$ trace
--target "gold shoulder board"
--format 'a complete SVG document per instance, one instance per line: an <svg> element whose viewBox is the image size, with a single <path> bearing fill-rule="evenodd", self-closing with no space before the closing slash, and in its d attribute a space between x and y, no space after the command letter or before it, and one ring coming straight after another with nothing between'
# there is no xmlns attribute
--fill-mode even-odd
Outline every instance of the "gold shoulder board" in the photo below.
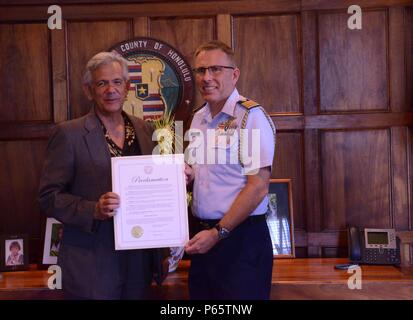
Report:
<svg viewBox="0 0 413 320"><path fill-rule="evenodd" d="M240 101L240 104L247 109L252 109L252 108L260 106L260 104L252 100L247 100L245 101Z"/></svg>

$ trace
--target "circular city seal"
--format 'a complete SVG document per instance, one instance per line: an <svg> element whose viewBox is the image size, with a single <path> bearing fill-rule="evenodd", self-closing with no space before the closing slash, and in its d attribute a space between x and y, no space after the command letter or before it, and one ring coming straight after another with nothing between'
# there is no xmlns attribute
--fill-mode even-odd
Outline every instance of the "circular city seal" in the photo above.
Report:
<svg viewBox="0 0 413 320"><path fill-rule="evenodd" d="M160 118L166 113L175 115L175 119L180 120L185 120L191 112L194 102L194 80L191 68L189 64L180 52L165 42L151 38L141 37L123 41L110 48L111 51L115 51L122 55L128 62L128 67L130 79L130 85L128 95L123 107L126 112L146 120L152 120Z"/></svg>
<svg viewBox="0 0 413 320"><path fill-rule="evenodd" d="M136 238L140 238L143 235L144 231L142 227L138 226L134 226L131 231L132 236Z"/></svg>

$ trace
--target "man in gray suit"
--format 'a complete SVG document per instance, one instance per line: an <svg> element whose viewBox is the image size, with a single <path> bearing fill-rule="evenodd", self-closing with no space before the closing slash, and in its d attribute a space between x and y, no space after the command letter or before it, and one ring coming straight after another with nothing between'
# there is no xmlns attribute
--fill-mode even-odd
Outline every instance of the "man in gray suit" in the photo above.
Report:
<svg viewBox="0 0 413 320"><path fill-rule="evenodd" d="M114 243L113 216L120 203L120 197L111 191L111 157L151 154L154 146L152 142L152 129L147 123L122 111L122 106L127 94L129 86L127 63L120 55L112 52L102 52L95 55L87 64L83 82L85 94L94 103L91 112L85 116L58 125L50 138L47 149L47 154L40 183L39 199L42 210L50 217L54 217L64 224L64 233L58 263L62 269L62 281L65 297L69 299L146 299L152 279L153 250L137 250L115 251Z"/></svg>

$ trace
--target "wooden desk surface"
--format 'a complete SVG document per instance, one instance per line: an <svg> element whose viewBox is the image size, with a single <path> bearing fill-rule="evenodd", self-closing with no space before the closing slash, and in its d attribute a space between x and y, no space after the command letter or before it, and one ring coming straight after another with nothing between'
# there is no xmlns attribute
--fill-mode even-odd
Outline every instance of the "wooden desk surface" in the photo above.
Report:
<svg viewBox="0 0 413 320"><path fill-rule="evenodd" d="M271 299L408 299L413 300L413 267L375 266L365 265L361 266L362 290L348 289L348 280L353 274L345 270L335 270L333 265L347 263L347 259L327 259L274 259ZM36 270L33 265L31 271L3 272L3 279L0 279L0 299L62 299L61 290L48 290L47 283L50 274L45 270ZM161 288L152 286L152 299L188 299L187 274L190 261L181 261L179 268L168 276Z"/></svg>
<svg viewBox="0 0 413 320"><path fill-rule="evenodd" d="M275 260L272 283L291 283L298 284L321 283L347 283L349 277L353 273L349 273L345 270L338 270L333 267L337 264L344 264L348 263L348 259L291 259ZM401 268L393 266L361 265L362 276L362 280L370 283L375 282L391 281L413 283L413 267L405 268Z"/></svg>
<svg viewBox="0 0 413 320"><path fill-rule="evenodd" d="M334 300L355 299L359 300L386 299L413 299L413 267L405 267L365 265L361 265L361 289L350 289L348 285L349 278L355 275L351 272L347 274L347 270L338 270L333 267L337 264L349 263L347 259L295 259L294 261L290 260L275 260L272 282L273 283L271 295L271 299L323 299Z"/></svg>

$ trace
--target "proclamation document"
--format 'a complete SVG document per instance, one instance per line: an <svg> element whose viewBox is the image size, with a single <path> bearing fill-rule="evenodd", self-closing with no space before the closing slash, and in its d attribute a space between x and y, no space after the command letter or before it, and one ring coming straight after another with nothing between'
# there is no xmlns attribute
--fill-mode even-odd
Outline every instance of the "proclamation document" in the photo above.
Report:
<svg viewBox="0 0 413 320"><path fill-rule="evenodd" d="M152 155L121 157L112 157L112 187L114 192L120 195L120 205L114 218L115 250L121 250L185 246L189 238L188 218L186 194L186 185L184 171L184 154L174 154L170 155Z"/></svg>

